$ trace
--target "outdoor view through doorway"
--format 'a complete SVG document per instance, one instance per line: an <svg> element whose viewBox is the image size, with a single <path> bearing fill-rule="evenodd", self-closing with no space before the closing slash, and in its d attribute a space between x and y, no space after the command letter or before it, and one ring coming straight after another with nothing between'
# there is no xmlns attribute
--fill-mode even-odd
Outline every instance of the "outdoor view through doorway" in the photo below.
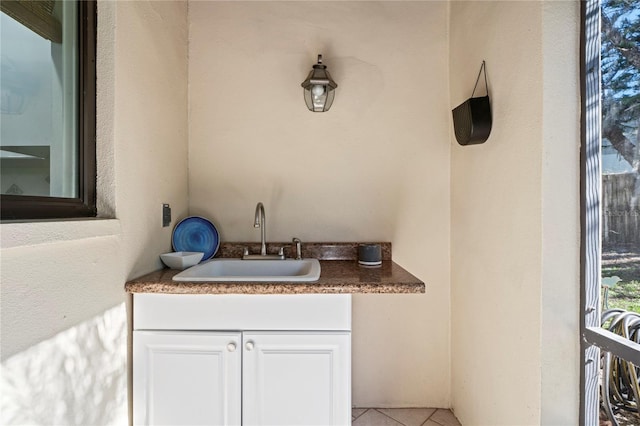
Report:
<svg viewBox="0 0 640 426"><path fill-rule="evenodd" d="M602 0L600 6L601 50L601 156L602 184L601 192L602 220L601 296L602 326L619 335L640 342L640 134L638 130L640 123L640 7L636 0ZM640 372L638 367L607 352L602 352L601 399L601 424L640 425L639 407L640 385L638 379Z"/></svg>

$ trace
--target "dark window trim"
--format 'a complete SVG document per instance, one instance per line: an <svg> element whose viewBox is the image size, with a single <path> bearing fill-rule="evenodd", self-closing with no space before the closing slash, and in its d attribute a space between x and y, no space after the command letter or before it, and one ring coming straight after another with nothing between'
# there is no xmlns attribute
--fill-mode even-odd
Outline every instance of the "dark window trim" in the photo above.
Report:
<svg viewBox="0 0 640 426"><path fill-rule="evenodd" d="M82 217L91 217L96 216L96 21L96 4L94 0L78 1L79 49L80 54L79 73L79 102L78 133L79 137L78 158L78 190L79 198L46 197L42 196L0 195L0 208L2 220L44 219Z"/></svg>

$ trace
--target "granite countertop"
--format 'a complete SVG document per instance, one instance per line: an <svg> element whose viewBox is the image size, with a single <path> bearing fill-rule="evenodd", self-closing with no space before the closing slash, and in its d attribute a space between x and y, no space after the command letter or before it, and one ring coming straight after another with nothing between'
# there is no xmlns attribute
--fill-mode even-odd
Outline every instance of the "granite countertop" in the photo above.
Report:
<svg viewBox="0 0 640 426"><path fill-rule="evenodd" d="M173 276L181 271L169 269L162 269L132 280L126 283L125 290L130 293L206 294L314 294L375 293L425 293L425 284L413 275L391 260L391 243L381 243L383 250L383 262L381 267L360 267L357 261L357 243L305 243L303 247L303 258L319 258L321 266L321 274L319 280L314 282L177 282L172 280ZM223 243L216 257L233 258L241 257L243 247L249 247L252 252L256 252L259 247L257 243ZM292 248L290 243L269 243L270 251L276 251L280 247L285 247L285 254L290 257Z"/></svg>

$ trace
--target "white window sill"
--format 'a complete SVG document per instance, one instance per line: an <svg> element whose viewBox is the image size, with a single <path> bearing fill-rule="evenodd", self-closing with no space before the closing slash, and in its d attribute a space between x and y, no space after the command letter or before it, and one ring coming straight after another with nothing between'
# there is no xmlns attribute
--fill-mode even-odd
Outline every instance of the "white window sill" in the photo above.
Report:
<svg viewBox="0 0 640 426"><path fill-rule="evenodd" d="M116 219L90 218L45 220L30 222L5 222L0 225L0 248L5 249L17 247L77 240L99 237L118 235L121 231L120 221Z"/></svg>

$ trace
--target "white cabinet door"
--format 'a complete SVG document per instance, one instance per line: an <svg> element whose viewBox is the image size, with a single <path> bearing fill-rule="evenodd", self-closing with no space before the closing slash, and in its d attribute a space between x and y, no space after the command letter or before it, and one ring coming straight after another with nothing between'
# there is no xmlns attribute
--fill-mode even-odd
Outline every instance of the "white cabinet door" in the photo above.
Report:
<svg viewBox="0 0 640 426"><path fill-rule="evenodd" d="M350 332L244 332L243 340L243 425L351 425Z"/></svg>
<svg viewBox="0 0 640 426"><path fill-rule="evenodd" d="M133 377L134 425L239 425L241 421L241 378L242 340L240 332L181 332L159 331L135 331L133 339Z"/></svg>

